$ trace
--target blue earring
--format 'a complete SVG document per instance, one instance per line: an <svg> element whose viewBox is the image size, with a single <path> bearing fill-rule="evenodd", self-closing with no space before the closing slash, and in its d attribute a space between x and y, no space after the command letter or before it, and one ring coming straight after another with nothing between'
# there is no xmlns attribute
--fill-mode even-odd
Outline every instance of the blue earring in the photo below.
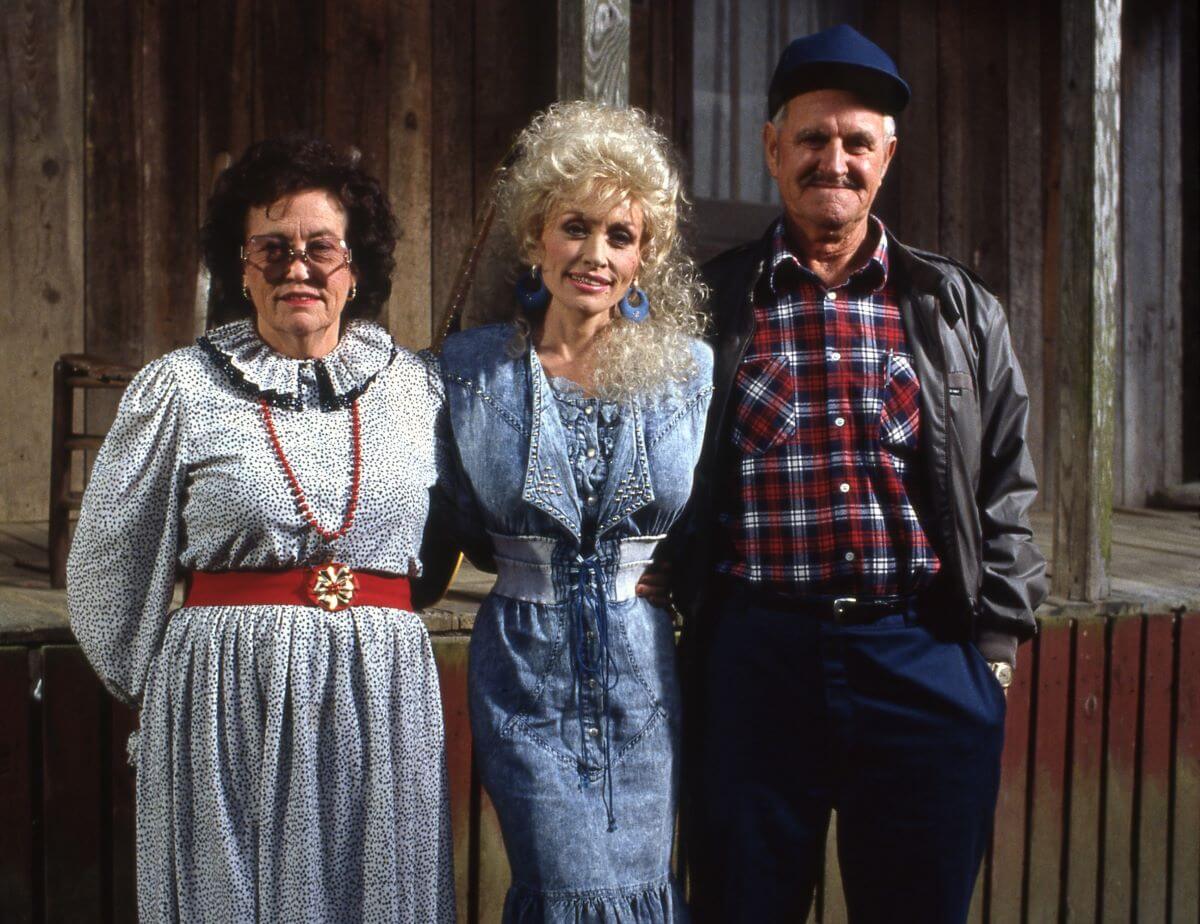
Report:
<svg viewBox="0 0 1200 924"><path fill-rule="evenodd" d="M551 297L550 293L544 283L536 263L530 269L528 276L521 276L518 280L515 287L517 298L526 312L539 312L544 310L548 307Z"/></svg>
<svg viewBox="0 0 1200 924"><path fill-rule="evenodd" d="M649 314L649 303L645 292L635 285L624 295L617 305L621 315L632 322L639 323L645 320Z"/></svg>

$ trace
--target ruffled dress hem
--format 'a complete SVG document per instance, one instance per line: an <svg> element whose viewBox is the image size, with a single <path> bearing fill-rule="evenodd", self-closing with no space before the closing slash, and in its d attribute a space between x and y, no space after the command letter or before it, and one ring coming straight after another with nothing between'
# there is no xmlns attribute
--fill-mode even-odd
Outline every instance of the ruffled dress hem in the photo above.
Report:
<svg viewBox="0 0 1200 924"><path fill-rule="evenodd" d="M687 924L688 918L684 904L671 877L665 876L650 882L606 889L541 891L515 882L506 896L502 924Z"/></svg>

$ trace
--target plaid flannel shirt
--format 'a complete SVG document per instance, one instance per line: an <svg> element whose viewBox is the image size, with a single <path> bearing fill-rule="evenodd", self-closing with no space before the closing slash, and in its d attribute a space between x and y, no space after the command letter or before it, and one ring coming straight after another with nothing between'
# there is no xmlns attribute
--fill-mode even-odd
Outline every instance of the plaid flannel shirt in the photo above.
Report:
<svg viewBox="0 0 1200 924"><path fill-rule="evenodd" d="M888 282L887 236L880 222L871 220L879 242L869 261L838 288L829 291L789 250L782 218L775 227L773 255L754 296L756 331L740 366L732 395L733 419L730 436L738 451L722 522L727 543L717 570L782 593L883 595L915 592L928 583L940 566L913 506L919 430L919 387L893 287Z"/></svg>

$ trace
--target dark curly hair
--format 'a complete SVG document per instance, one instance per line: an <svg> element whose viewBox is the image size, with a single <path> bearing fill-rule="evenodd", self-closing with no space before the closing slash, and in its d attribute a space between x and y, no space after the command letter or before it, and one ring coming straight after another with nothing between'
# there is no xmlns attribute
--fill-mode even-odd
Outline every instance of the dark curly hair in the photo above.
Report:
<svg viewBox="0 0 1200 924"><path fill-rule="evenodd" d="M357 296L347 304L342 318L376 318L390 294L397 226L390 204L378 181L360 168L350 154L341 154L328 142L307 136L293 135L257 142L220 175L208 204L200 238L203 255L210 274L209 325L213 326L250 316L254 308L243 296L240 248L244 241L246 216L251 207L264 207L292 193L310 189L326 190L337 196L347 214L347 242L356 272Z"/></svg>

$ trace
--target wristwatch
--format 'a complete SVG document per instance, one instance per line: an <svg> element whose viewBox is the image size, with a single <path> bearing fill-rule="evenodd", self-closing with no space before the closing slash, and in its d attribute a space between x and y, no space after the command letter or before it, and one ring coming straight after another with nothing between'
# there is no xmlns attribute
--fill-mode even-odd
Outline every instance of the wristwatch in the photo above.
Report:
<svg viewBox="0 0 1200 924"><path fill-rule="evenodd" d="M1011 685L1013 678L1013 669L1011 665L1003 661L989 661L988 665L997 681L1003 690L1007 690Z"/></svg>

